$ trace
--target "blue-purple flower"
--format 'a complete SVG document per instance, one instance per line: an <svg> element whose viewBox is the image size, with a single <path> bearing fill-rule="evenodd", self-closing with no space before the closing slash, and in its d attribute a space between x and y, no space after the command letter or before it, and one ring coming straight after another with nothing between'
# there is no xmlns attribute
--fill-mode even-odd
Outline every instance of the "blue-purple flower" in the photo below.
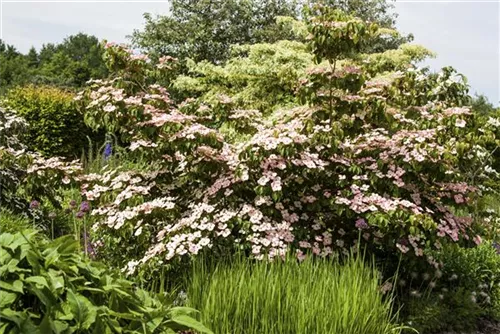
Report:
<svg viewBox="0 0 500 334"><path fill-rule="evenodd" d="M85 213L86 212L90 211L90 206L89 202L85 201L83 201L80 206L80 211Z"/></svg>
<svg viewBox="0 0 500 334"><path fill-rule="evenodd" d="M107 160L109 159L112 154L112 145L109 141L108 143L106 143L104 150L104 159Z"/></svg>

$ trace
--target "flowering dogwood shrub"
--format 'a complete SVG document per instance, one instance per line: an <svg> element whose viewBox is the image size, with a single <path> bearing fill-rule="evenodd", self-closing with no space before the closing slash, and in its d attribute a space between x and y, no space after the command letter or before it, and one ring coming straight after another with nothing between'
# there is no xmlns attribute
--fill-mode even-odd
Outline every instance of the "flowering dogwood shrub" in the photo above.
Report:
<svg viewBox="0 0 500 334"><path fill-rule="evenodd" d="M398 252L417 259L448 242L481 242L475 231L481 222L474 218L470 209L475 198L487 190L469 180L464 166L477 166L478 148L495 141L495 132L484 126L480 139L474 132L475 117L464 104L468 97L466 83L449 68L436 76L415 68L411 62L402 70L373 74L373 65L352 58L365 41L378 36L377 26L319 6L308 19L310 47L319 65L309 69L306 77L301 79L296 94L303 102L302 106L274 113L272 119L261 117L255 110L228 109L228 119L242 119L252 128L245 140L227 141L221 130L222 126L205 108L202 100L188 100L178 105L172 102L167 89L146 80L145 75L160 70L169 59L163 59L157 64L121 46L108 46L107 55L116 68L116 76L110 80L89 82L89 87L77 96L85 108L87 122L95 127L104 126L111 131L119 131L130 143L131 156L149 159L151 165L148 171L119 169L85 176L82 188L86 199L93 202L94 228L104 240L104 247L120 252L120 263L131 274L139 265L164 263L214 247L240 247L257 259L272 259L293 249L300 260L308 252L321 256L337 253L347 253L349 248L361 242L371 251ZM230 103L230 97L221 96L221 103ZM427 261L438 266L429 255Z"/></svg>

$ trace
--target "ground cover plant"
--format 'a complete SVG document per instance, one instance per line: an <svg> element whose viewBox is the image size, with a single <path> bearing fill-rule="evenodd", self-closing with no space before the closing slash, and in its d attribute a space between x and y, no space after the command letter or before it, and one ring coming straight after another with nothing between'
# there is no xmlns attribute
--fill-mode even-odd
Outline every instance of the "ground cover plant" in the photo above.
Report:
<svg viewBox="0 0 500 334"><path fill-rule="evenodd" d="M1 280L0 303L0 333L117 333L174 333L180 330L195 329L202 334L211 332L189 315L196 311L185 308L172 308L151 296L146 291L136 288L132 282L120 278L102 264L92 262L76 251L78 245L70 235L50 242L38 237L35 231L26 230L15 234L2 233L0 240L0 276Z"/></svg>

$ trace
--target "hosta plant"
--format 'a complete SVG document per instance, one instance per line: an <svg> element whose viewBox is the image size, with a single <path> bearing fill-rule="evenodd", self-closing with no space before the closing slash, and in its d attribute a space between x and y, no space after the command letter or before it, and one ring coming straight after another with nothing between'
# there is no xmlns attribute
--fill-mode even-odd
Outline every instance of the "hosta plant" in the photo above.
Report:
<svg viewBox="0 0 500 334"><path fill-rule="evenodd" d="M201 333L211 332L191 317L194 309L170 307L145 291L135 287L134 283L121 278L103 264L92 262L77 251L77 244L70 235L48 242L32 231L27 230L16 234L4 233L0 236L0 333L31 333L35 334L58 333L175 333L181 330L193 329Z"/></svg>

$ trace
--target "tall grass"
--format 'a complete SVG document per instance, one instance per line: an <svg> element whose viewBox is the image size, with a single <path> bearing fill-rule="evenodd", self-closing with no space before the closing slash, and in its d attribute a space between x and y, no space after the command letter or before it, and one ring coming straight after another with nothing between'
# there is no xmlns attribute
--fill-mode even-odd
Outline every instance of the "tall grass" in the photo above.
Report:
<svg viewBox="0 0 500 334"><path fill-rule="evenodd" d="M260 262L256 263L239 256L236 260L211 266L202 261L195 262L187 291L188 305L201 311L201 320L217 334L279 334L309 334L313 333L350 334L374 334L401 333L402 328L396 325L396 314L392 313L391 296L384 298L379 288L378 271L372 266L366 265L361 258L350 257L342 266L336 260L320 259L306 259L302 264L292 259L272 263Z"/></svg>

